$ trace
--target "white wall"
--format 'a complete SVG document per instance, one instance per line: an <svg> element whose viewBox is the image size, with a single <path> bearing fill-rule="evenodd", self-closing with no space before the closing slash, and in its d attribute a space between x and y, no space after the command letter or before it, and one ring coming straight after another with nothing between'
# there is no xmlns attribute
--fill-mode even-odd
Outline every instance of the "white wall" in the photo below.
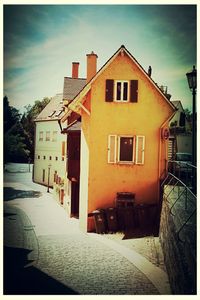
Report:
<svg viewBox="0 0 200 300"><path fill-rule="evenodd" d="M177 135L177 152L179 152L192 153L192 135Z"/></svg>
<svg viewBox="0 0 200 300"><path fill-rule="evenodd" d="M50 186L53 186L54 173L56 170L60 177L64 177L66 172L66 135L60 133L60 129L58 121L41 121L35 123L36 127L35 134L35 146L34 169L34 181L42 184L47 185L48 183L48 165L51 164L50 173ZM57 141L52 141L53 131L57 131ZM62 142L65 142L65 154L62 158ZM39 141L39 132L43 130L43 141ZM46 141L46 131L50 131L50 141ZM43 170L45 170L45 179L43 183ZM64 161L61 159L64 158ZM58 158L56 161L56 157ZM44 158L45 155L45 160ZM50 158L51 155L51 160Z"/></svg>

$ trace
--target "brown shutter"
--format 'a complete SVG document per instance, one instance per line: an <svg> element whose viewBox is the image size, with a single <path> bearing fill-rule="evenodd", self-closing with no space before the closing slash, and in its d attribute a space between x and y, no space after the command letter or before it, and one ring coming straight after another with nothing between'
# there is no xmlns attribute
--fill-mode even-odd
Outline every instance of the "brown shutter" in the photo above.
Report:
<svg viewBox="0 0 200 300"><path fill-rule="evenodd" d="M114 91L114 80L110 79L107 79L106 82L106 86L105 101L107 102L111 102L113 101Z"/></svg>
<svg viewBox="0 0 200 300"><path fill-rule="evenodd" d="M130 83L130 102L137 102L138 100L138 80L131 80Z"/></svg>

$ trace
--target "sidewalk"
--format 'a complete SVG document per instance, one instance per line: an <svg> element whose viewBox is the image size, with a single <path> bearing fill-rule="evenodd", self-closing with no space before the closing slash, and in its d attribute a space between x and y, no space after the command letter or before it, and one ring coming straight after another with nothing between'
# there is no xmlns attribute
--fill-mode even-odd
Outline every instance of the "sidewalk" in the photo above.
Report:
<svg viewBox="0 0 200 300"><path fill-rule="evenodd" d="M32 282L33 286L29 283L30 290L25 289L25 293L23 291L24 286L21 286L21 294L70 294L91 295L143 295L170 294L170 289L162 261L162 257L156 258L155 253L160 253L159 245L157 241L150 237L136 241L132 239L122 241L120 234L108 235L86 234L79 231L78 224L78 220L68 218L65 211L56 201L51 194L41 192L40 196L25 198L18 198L4 202L4 227L5 231L4 238L4 246L33 250L29 253L26 253L28 260L25 264L27 270L33 267L38 279L38 272L44 276L46 281L54 281L49 289L45 284L38 286ZM17 183L9 182L3 186L8 187L19 190L27 191L31 189L25 185Z"/></svg>

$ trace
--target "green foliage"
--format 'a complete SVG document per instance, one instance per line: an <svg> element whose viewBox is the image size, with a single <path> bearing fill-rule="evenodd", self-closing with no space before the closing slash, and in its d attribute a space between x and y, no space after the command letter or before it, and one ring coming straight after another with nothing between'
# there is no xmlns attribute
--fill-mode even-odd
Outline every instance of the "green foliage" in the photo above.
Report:
<svg viewBox="0 0 200 300"><path fill-rule="evenodd" d="M34 120L38 115L50 101L46 96L42 101L36 100L33 106L29 105L25 107L26 111L22 116L17 109L9 105L8 97L7 99L6 95L3 100L4 106L4 163L9 162L28 162L30 158L32 161L34 157Z"/></svg>
<svg viewBox="0 0 200 300"><path fill-rule="evenodd" d="M34 158L34 134L35 134L34 130L35 126L34 121L39 114L45 107L50 101L51 100L47 97L44 97L42 101L36 100L33 106L30 105L26 106L25 107L26 110L21 119L21 123L23 127L25 136L26 138L26 143L30 152L30 157L32 161Z"/></svg>
<svg viewBox="0 0 200 300"><path fill-rule="evenodd" d="M15 162L27 162L29 157L30 152L27 148L26 144L24 142L24 138L18 134L6 133L4 137L4 161L6 162L10 161Z"/></svg>
<svg viewBox="0 0 200 300"><path fill-rule="evenodd" d="M9 102L7 97L6 95L3 99L3 115L4 133L5 133L9 130L19 121L21 116L18 110L15 108L9 105Z"/></svg>

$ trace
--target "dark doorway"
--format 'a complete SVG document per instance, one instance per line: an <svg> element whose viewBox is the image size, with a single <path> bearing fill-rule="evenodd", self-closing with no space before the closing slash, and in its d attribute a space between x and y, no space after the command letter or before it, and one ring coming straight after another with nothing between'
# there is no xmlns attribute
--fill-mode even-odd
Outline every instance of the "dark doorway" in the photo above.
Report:
<svg viewBox="0 0 200 300"><path fill-rule="evenodd" d="M72 180L71 185L71 216L76 217L78 218L79 216L79 181L77 182L73 182Z"/></svg>

